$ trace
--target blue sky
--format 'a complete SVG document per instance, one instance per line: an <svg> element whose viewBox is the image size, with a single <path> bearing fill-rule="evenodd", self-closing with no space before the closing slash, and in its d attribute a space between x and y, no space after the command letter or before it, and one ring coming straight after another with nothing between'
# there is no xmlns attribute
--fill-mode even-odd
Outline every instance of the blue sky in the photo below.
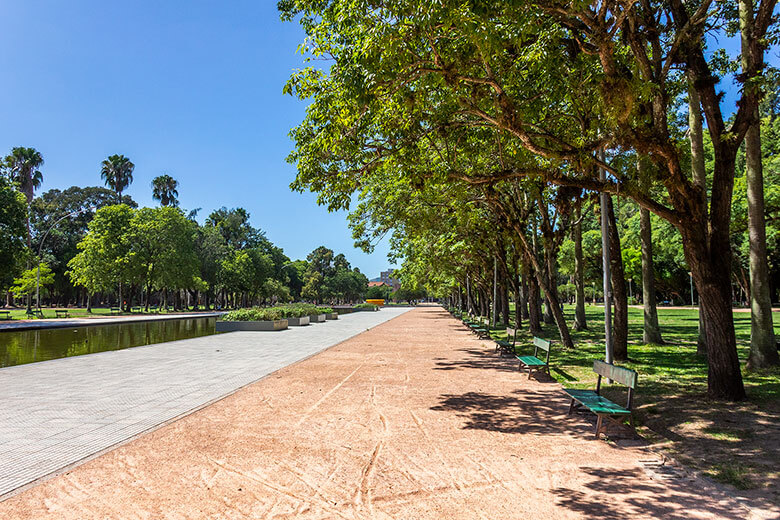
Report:
<svg viewBox="0 0 780 520"><path fill-rule="evenodd" d="M296 51L303 36L297 24L280 22L275 0L241 1L134 2L7 0L0 4L0 69L4 78L0 82L0 152L4 154L14 146L32 146L39 150L45 158L43 190L78 185L101 185L100 164L109 154L122 153L135 162L134 182L127 192L141 205L152 205L150 181L165 172L180 181L180 204L187 209L201 207L203 219L214 208L243 206L250 211L254 225L266 231L267 236L292 258L302 258L320 244L343 253L371 279L388 266L385 243L371 256L354 249L344 214L331 214L316 205L314 195L293 193L288 189L296 169L284 161L292 146L287 132L303 119L305 105L281 91L292 70L302 66L302 58Z"/></svg>

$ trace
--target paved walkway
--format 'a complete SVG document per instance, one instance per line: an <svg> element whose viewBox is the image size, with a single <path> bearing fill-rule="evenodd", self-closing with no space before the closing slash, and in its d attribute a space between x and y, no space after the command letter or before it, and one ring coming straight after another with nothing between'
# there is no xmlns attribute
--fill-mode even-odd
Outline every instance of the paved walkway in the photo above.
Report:
<svg viewBox="0 0 780 520"><path fill-rule="evenodd" d="M0 331L5 330L21 330L78 327L102 325L110 325L131 322L139 322L158 321L176 319L217 317L222 313L216 312L197 312L195 313L183 313L160 315L113 316L89 318L38 319L34 320L23 320L0 323Z"/></svg>
<svg viewBox="0 0 780 520"><path fill-rule="evenodd" d="M362 312L341 316L339 320L276 332L237 332L49 361L0 369L0 497L26 484L98 453L114 445L224 396L283 367L309 356L410 310L387 308L379 312Z"/></svg>

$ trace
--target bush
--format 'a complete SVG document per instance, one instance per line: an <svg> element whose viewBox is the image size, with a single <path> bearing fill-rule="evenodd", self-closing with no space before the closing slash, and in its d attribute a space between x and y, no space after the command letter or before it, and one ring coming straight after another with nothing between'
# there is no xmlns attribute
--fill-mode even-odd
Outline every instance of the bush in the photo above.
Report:
<svg viewBox="0 0 780 520"><path fill-rule="evenodd" d="M329 307L316 307L318 315L319 314L331 314L334 312L333 308Z"/></svg>
<svg viewBox="0 0 780 520"><path fill-rule="evenodd" d="M376 311L380 308L376 305L368 303L362 303L354 306L354 309L364 309Z"/></svg>
<svg viewBox="0 0 780 520"><path fill-rule="evenodd" d="M272 321L282 319L284 318L283 311L278 307L272 307L270 308L259 308L239 309L228 313L222 316L222 321Z"/></svg>

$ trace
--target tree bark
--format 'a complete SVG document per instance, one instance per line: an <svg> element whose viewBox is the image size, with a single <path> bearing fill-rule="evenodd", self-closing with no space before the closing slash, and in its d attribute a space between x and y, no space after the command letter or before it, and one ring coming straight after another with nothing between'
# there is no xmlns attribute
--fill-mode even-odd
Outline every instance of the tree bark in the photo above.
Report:
<svg viewBox="0 0 780 520"><path fill-rule="evenodd" d="M745 138L747 198L748 206L749 252L751 323L751 346L747 365L748 369L757 369L780 365L780 359L774 335L766 241L764 201L764 187L761 148L760 119L758 107L753 112L753 119L747 131ZM755 56L750 51L750 40L753 36L753 3L749 0L739 0L739 11L742 45L742 69L747 70L753 65L752 61L761 61L755 64L760 67L763 63L763 55ZM747 85L745 88L756 88Z"/></svg>
<svg viewBox="0 0 780 520"><path fill-rule="evenodd" d="M535 276L532 273L533 268L529 265L527 265L527 277L524 273L524 278L527 278L528 290L529 326L529 330L532 335L539 335L542 333L541 324L540 292L538 283Z"/></svg>
<svg viewBox="0 0 780 520"><path fill-rule="evenodd" d="M611 281L614 308L613 323L613 354L615 360L624 361L628 359L627 345L628 329L628 306L626 285L619 236L612 197L607 196L607 206L609 226Z"/></svg>
<svg viewBox="0 0 780 520"><path fill-rule="evenodd" d="M529 288L528 286L527 275L524 268L523 271L522 278L520 281L520 305L521 319L528 320L529 318Z"/></svg>
<svg viewBox="0 0 780 520"><path fill-rule="evenodd" d="M584 272L584 263L582 247L581 204L581 202L577 204L575 212L575 222L573 230L573 235L575 258L575 265L574 280L576 296L575 301L575 313L574 330L579 331L588 329L586 320L585 307Z"/></svg>
<svg viewBox="0 0 780 520"><path fill-rule="evenodd" d="M662 337L658 321L652 246L652 237L651 218L649 210L640 207L640 235L642 258L642 282L644 317L643 338L643 343L664 344Z"/></svg>
<svg viewBox="0 0 780 520"><path fill-rule="evenodd" d="M689 134L691 154L693 183L701 189L704 217L707 218L708 210L707 185L703 138L703 118L701 112L701 106L699 94L693 85L693 80L689 77ZM706 355L707 351L705 314L699 308L699 332L697 340L697 354Z"/></svg>

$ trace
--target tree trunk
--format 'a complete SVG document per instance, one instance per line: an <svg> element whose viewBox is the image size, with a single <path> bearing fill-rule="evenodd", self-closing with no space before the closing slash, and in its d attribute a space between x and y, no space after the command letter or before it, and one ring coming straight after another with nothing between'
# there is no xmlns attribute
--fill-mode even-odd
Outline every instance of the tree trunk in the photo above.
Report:
<svg viewBox="0 0 780 520"><path fill-rule="evenodd" d="M528 304L529 310L529 329L531 334L536 335L540 335L542 331L540 321L541 317L539 286L535 276L531 276L532 269L529 265L528 270L527 284L529 289L528 294L529 300Z"/></svg>
<svg viewBox="0 0 780 520"><path fill-rule="evenodd" d="M522 278L520 281L520 298L519 302L520 306L520 318L527 320L529 319L529 290L526 270L523 266L523 271Z"/></svg>
<svg viewBox="0 0 780 520"><path fill-rule="evenodd" d="M760 369L780 364L773 326L766 241L764 201L764 187L761 148L760 118L757 106L753 115L753 120L745 136L746 174L748 214L751 323L751 346L747 365L748 369ZM753 2L749 0L739 0L739 11L742 45L742 71L747 70L757 61L756 66L763 65L763 55L755 56L750 51L750 41L752 37L754 21ZM749 85L744 88L758 88Z"/></svg>
<svg viewBox="0 0 780 520"><path fill-rule="evenodd" d="M607 196L607 207L609 227L611 282L614 309L612 337L613 341L613 354L615 360L624 361L628 359L627 345L628 327L628 307L627 294L620 242L612 197Z"/></svg>
<svg viewBox="0 0 780 520"><path fill-rule="evenodd" d="M663 342L658 321L654 269L653 263L651 218L649 210L642 208L640 210L640 234L642 258L642 286L643 296L644 318L643 339L644 343L663 344Z"/></svg>
<svg viewBox="0 0 780 520"><path fill-rule="evenodd" d="M702 202L705 219L707 217L708 209L707 186L703 139L703 118L701 112L701 106L699 94L693 85L693 79L689 77L689 136L690 142L693 183L701 189L703 198ZM703 355L707 353L705 314L699 310L699 333L697 341L697 354Z"/></svg>
<svg viewBox="0 0 780 520"><path fill-rule="evenodd" d="M92 312L92 304L91 306L92 300L92 295L88 292L87 291L86 298L86 304L87 312L90 313Z"/></svg>
<svg viewBox="0 0 780 520"><path fill-rule="evenodd" d="M575 259L575 267L574 280L576 296L575 299L575 313L574 330L579 331L588 329L586 320L585 307L584 274L584 263L582 247L581 206L578 202L575 212L575 223L573 232Z"/></svg>
<svg viewBox="0 0 780 520"><path fill-rule="evenodd" d="M518 274L515 279L515 285L514 289L515 299L515 314L514 329L519 330L522 326L522 302L523 298L521 294L522 292L522 285Z"/></svg>

